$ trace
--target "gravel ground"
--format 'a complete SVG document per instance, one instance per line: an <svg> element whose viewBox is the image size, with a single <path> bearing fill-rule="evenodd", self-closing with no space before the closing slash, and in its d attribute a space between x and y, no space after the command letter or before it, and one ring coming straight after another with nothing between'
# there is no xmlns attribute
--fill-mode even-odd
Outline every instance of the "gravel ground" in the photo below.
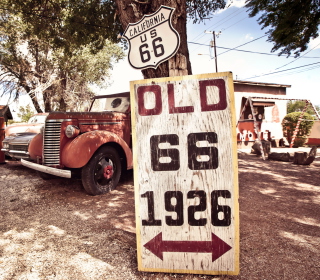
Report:
<svg viewBox="0 0 320 280"><path fill-rule="evenodd" d="M87 195L83 189L79 180L57 179L46 181L40 179L34 171L22 166L19 162L9 162L0 166L0 280L15 279L57 279L62 280L101 279L106 280L157 279L161 280L178 279L198 280L196 279L231 279L260 280L264 279L311 280L320 279L320 154L311 166L299 166L284 162L264 161L259 157L241 152L239 156L240 210L240 274L236 276L221 276L151 273L137 272L134 212L134 194L132 172L128 173L116 190L111 193L95 197Z"/></svg>

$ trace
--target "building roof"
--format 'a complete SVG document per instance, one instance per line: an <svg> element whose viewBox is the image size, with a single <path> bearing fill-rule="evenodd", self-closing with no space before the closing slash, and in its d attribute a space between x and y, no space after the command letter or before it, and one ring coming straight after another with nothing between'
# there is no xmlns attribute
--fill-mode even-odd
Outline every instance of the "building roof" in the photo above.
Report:
<svg viewBox="0 0 320 280"><path fill-rule="evenodd" d="M8 105L0 105L0 117L4 117L5 119L6 122L9 119L13 119L10 109Z"/></svg>
<svg viewBox="0 0 320 280"><path fill-rule="evenodd" d="M248 81L234 80L235 85L236 84L240 84L261 86L277 87L281 87L290 88L291 86L292 85L276 84L270 83L254 82Z"/></svg>
<svg viewBox="0 0 320 280"><path fill-rule="evenodd" d="M262 94L279 95L286 95L286 88L292 87L289 85L276 84L266 83L256 82L244 81L234 80L234 92L245 93L255 94L256 93Z"/></svg>

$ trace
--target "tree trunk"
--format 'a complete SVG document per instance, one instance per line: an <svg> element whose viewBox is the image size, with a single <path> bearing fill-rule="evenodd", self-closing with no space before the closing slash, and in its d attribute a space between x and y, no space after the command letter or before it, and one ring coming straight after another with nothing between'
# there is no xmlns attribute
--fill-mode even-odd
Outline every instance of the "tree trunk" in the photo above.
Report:
<svg viewBox="0 0 320 280"><path fill-rule="evenodd" d="M17 79L19 79L19 84L24 88L26 92L29 96L30 97L35 109L37 112L38 113L43 113L43 112L39 104L36 96L33 90L30 86L28 86L26 81L24 77L21 76Z"/></svg>
<svg viewBox="0 0 320 280"><path fill-rule="evenodd" d="M304 165L306 161L308 156L307 157L307 152L302 152L303 151L299 152L295 152L294 154L294 158L293 163L295 164Z"/></svg>
<svg viewBox="0 0 320 280"><path fill-rule="evenodd" d="M50 90L47 90L43 92L43 98L45 110L45 112L51 112L52 110L51 105Z"/></svg>
<svg viewBox="0 0 320 280"><path fill-rule="evenodd" d="M30 97L35 109L37 112L38 113L43 113L43 112L34 93L33 93L29 87L28 86L28 90L25 88L29 96Z"/></svg>
<svg viewBox="0 0 320 280"><path fill-rule="evenodd" d="M150 68L142 70L143 78L147 78L168 77L170 68L175 67L179 68L182 64L176 63L174 62L181 61L180 56L185 57L186 65L187 70L182 73L188 74L192 74L187 44L186 19L187 21L186 8L186 0L157 0L147 1L139 0L141 1L123 0L116 0L118 15L124 31L129 23L134 23L138 21L145 15L151 14L155 12L163 5L170 7L175 8L175 11L173 12L172 21L173 28L180 34L180 46L175 56L171 60L171 64L169 68L169 60L166 61L160 64L157 69Z"/></svg>
<svg viewBox="0 0 320 280"><path fill-rule="evenodd" d="M65 96L67 87L67 80L66 75L65 73L61 73L60 76L60 82L59 87L55 90L57 90L57 101L59 106L58 111L62 112L66 112L67 110L67 104L65 100Z"/></svg>
<svg viewBox="0 0 320 280"><path fill-rule="evenodd" d="M261 156L263 151L263 154L266 158L270 153L271 149L271 142L265 140L261 140L261 146L258 141L255 142L252 147L252 153L254 153ZM262 151L261 151L261 147L264 150Z"/></svg>
<svg viewBox="0 0 320 280"><path fill-rule="evenodd" d="M290 161L290 154L288 153L279 153L273 152L268 155L268 159L271 160L281 161L288 162Z"/></svg>
<svg viewBox="0 0 320 280"><path fill-rule="evenodd" d="M66 112L67 108L67 105L63 97L62 96L59 100L59 111L62 112Z"/></svg>
<svg viewBox="0 0 320 280"><path fill-rule="evenodd" d="M310 151L309 154L309 158L311 156L316 157L317 151L317 146L313 146Z"/></svg>

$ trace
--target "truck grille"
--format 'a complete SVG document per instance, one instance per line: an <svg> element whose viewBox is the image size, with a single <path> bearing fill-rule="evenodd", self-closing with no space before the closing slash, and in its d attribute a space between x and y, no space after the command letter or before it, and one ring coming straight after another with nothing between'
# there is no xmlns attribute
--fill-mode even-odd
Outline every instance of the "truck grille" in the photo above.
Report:
<svg viewBox="0 0 320 280"><path fill-rule="evenodd" d="M28 152L28 144L9 144L9 150L19 151Z"/></svg>
<svg viewBox="0 0 320 280"><path fill-rule="evenodd" d="M43 158L43 161L44 165L59 165L60 163L60 136L61 126L62 120L47 120L45 125L44 136Z"/></svg>

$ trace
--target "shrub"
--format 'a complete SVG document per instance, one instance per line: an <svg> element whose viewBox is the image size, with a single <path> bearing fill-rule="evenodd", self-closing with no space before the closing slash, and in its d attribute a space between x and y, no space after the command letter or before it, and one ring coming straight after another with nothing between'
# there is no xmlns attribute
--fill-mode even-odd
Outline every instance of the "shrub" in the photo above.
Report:
<svg viewBox="0 0 320 280"><path fill-rule="evenodd" d="M29 119L34 115L34 111L32 110L30 105L28 105L24 107L22 106L20 106L19 111L19 113L17 114L20 119L21 117L21 121L24 122L28 122Z"/></svg>
<svg viewBox="0 0 320 280"><path fill-rule="evenodd" d="M307 113L304 113L302 117L303 120L300 123L299 129L294 142L294 146L298 147L303 146L306 141L314 122L314 117ZM288 140L290 144L298 121L301 114L301 112L293 112L288 114L283 118L282 124L284 135Z"/></svg>

